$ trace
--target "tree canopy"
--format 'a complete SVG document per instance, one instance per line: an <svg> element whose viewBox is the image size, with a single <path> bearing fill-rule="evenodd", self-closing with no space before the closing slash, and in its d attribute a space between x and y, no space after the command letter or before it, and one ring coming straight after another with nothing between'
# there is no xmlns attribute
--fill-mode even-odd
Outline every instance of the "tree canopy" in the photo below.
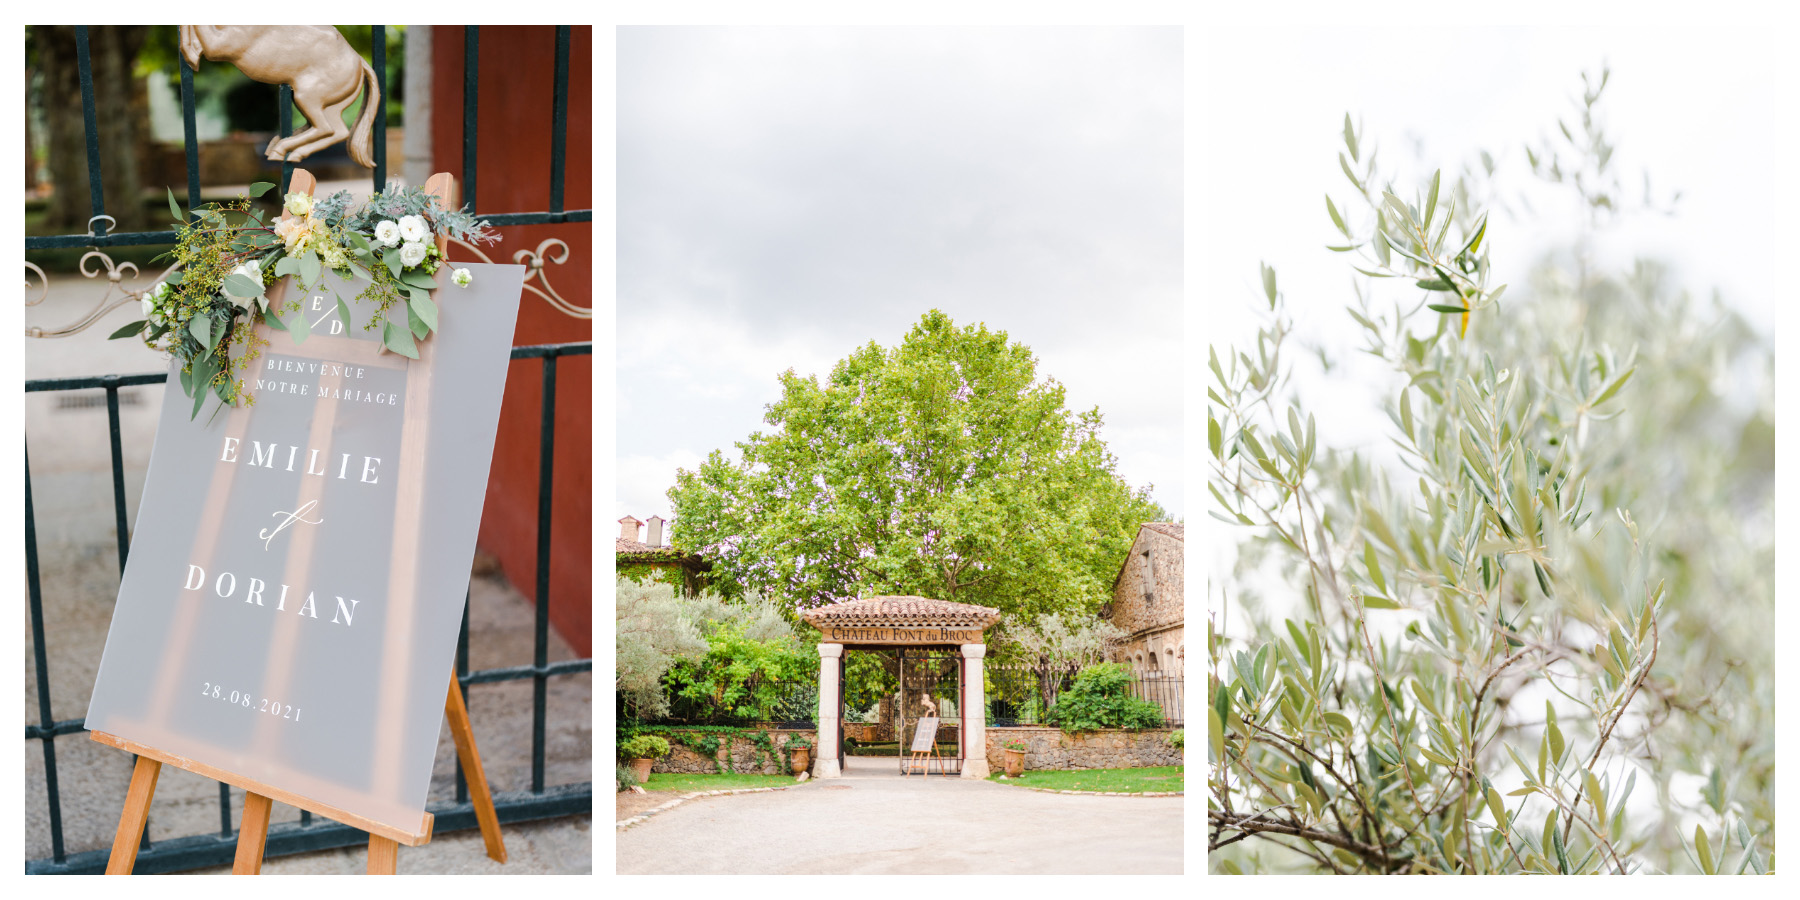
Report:
<svg viewBox="0 0 1800 900"><path fill-rule="evenodd" d="M696 471L680 470L669 494L674 510L673 543L712 561L712 582L727 594L754 590L798 611L862 595L911 594L995 607L1011 615L1051 611L1092 612L1102 605L1139 524L1161 518L1162 510L1121 478L1100 434L1102 414L1067 410L1063 385L1039 372L1031 349L981 325L959 327L936 309L923 316L895 349L869 343L836 364L824 380L788 371L781 375L782 397L765 410L768 427L737 443L740 460L715 450Z"/></svg>

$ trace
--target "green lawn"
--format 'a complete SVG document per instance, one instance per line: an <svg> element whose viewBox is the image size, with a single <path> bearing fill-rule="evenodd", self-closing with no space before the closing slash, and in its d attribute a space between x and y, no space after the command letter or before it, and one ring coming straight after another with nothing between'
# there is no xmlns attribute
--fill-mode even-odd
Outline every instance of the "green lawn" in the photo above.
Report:
<svg viewBox="0 0 1800 900"><path fill-rule="evenodd" d="M1183 791L1183 767L1179 766L1076 770L1026 770L1019 779L1007 779L1005 783L1023 786L1059 790L1074 790L1104 792L1122 792ZM1000 780L1004 772L997 772L990 776L990 780Z"/></svg>
<svg viewBox="0 0 1800 900"><path fill-rule="evenodd" d="M790 785L794 783L793 776L749 774L703 774L687 775L663 773L652 773L644 787L648 791L660 791L681 792L715 790L726 790Z"/></svg>

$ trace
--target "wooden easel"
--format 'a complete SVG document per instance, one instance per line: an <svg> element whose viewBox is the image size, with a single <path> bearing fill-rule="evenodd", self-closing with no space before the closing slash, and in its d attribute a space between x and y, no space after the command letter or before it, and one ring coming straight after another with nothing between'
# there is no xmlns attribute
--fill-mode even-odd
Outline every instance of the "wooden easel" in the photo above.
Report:
<svg viewBox="0 0 1800 900"><path fill-rule="evenodd" d="M243 789L246 793L232 874L260 874L273 802L279 801L369 832L367 874L396 874L398 846L420 846L430 841L434 817L426 812L415 830L393 827L210 765L103 732L90 732L92 740L134 753L137 757L105 874L131 874L162 765L169 764ZM507 858L496 812L457 677L452 672L444 711L469 788L471 799L489 858L504 864ZM454 207L456 189L452 177L441 172L429 178L424 188ZM297 168L292 174L289 191L311 194L318 183L309 172ZM447 250L447 239L438 237L440 255Z"/></svg>
<svg viewBox="0 0 1800 900"><path fill-rule="evenodd" d="M902 770L902 775L909 775L916 763L925 777L929 777L929 762L934 759L938 762L940 776L946 774L943 757L937 751L936 736L938 721L937 716L921 717L915 731L913 743L910 749L910 754ZM926 744L928 749L919 749L922 743Z"/></svg>
<svg viewBox="0 0 1800 900"><path fill-rule="evenodd" d="M367 874L395 874L398 845L419 846L430 841L434 816L424 812L420 828L410 833L214 767L102 732L90 732L94 741L134 753L138 755L105 873L109 875L131 874L161 768L166 763L246 790L232 874L260 874L273 802L277 800L369 832ZM489 858L503 864L508 859L492 797L459 686L454 676L450 680L446 706L446 715Z"/></svg>

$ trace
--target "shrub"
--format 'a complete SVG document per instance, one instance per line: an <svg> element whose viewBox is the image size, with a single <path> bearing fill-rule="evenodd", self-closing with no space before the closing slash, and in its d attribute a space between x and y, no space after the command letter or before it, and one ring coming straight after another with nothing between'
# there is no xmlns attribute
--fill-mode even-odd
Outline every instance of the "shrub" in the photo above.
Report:
<svg viewBox="0 0 1800 900"><path fill-rule="evenodd" d="M1170 746L1179 751L1184 749L1184 729L1178 729L1170 733L1167 740Z"/></svg>
<svg viewBox="0 0 1800 900"><path fill-rule="evenodd" d="M616 775L617 792L622 793L627 791L638 783L632 771L624 765L615 765Z"/></svg>
<svg viewBox="0 0 1800 900"><path fill-rule="evenodd" d="M725 621L712 625L705 637L707 651L697 658L675 661L663 681L676 699L676 711L695 721L768 721L782 719L793 684L817 672L817 661L801 651L798 641L790 632L762 640L749 633L743 622Z"/></svg>
<svg viewBox="0 0 1800 900"><path fill-rule="evenodd" d="M1005 749L1017 752L1025 752L1028 748L1026 744L1020 741L1014 740L1009 740L1003 745Z"/></svg>
<svg viewBox="0 0 1800 900"><path fill-rule="evenodd" d="M618 752L621 758L630 759L658 758L667 755L670 751L670 746L667 740L656 735L640 734L622 741L618 746Z"/></svg>
<svg viewBox="0 0 1800 900"><path fill-rule="evenodd" d="M615 595L616 631L615 691L640 718L653 719L668 713L668 702L661 680L674 660L696 657L706 651L706 643L700 638L689 603L678 597L669 585L660 583L641 583L622 578L617 580Z"/></svg>
<svg viewBox="0 0 1800 900"><path fill-rule="evenodd" d="M1049 721L1070 732L1089 731L1113 728L1147 728L1162 725L1162 711L1157 703L1129 695L1128 686L1135 676L1129 666L1119 663L1101 663L1086 667L1078 673L1072 686L1062 694L1049 713Z"/></svg>

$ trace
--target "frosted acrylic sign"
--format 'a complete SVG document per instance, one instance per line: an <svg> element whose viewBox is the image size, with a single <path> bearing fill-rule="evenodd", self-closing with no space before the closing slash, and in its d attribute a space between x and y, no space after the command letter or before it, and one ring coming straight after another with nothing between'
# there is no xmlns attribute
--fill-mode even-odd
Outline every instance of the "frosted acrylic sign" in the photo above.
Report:
<svg viewBox="0 0 1800 900"><path fill-rule="evenodd" d="M270 342L242 376L255 403L189 418L192 406L179 390L167 390L120 592L86 720L86 726L408 832L420 830L486 487L523 276L521 265L469 265L474 283L434 293L443 310L439 332L418 345L419 361L381 351L377 332L362 330L374 308L355 299L363 284L333 277L302 300L311 333L304 343L260 325L257 334ZM339 295L350 308L349 326L338 319Z"/></svg>
<svg viewBox="0 0 1800 900"><path fill-rule="evenodd" d="M934 752L939 719L935 717L925 717L918 720L910 752L915 753L927 753Z"/></svg>

